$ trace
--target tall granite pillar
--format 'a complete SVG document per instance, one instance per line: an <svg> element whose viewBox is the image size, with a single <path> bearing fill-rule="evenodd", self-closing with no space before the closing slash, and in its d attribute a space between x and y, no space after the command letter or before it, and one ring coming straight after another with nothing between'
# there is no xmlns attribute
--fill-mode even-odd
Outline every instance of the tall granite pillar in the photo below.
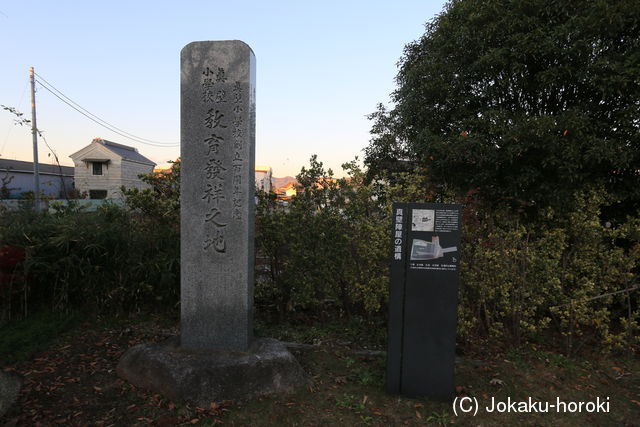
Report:
<svg viewBox="0 0 640 427"><path fill-rule="evenodd" d="M120 377L140 387L162 394L171 400L192 402L206 408L213 402L223 400L246 399L267 394L289 392L308 383L308 377L283 343L271 338L252 338L254 233L255 59L250 47L240 41L190 42L181 53L181 335L159 343L141 343L127 350L118 363L117 372Z"/></svg>
<svg viewBox="0 0 640 427"><path fill-rule="evenodd" d="M252 339L253 297L254 225L255 111L255 57L250 47L241 41L208 41L189 43L181 53L181 346L186 348L247 351Z"/></svg>

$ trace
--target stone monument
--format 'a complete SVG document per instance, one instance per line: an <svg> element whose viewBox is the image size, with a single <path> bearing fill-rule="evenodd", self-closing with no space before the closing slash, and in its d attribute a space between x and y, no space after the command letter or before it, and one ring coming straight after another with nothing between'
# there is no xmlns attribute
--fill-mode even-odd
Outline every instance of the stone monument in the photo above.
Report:
<svg viewBox="0 0 640 427"><path fill-rule="evenodd" d="M185 347L246 351L250 345L252 329L254 248L255 86L255 57L248 45L238 41L194 42L183 48L181 58L181 321L181 345Z"/></svg>
<svg viewBox="0 0 640 427"><path fill-rule="evenodd" d="M213 401L246 398L276 392L288 391L309 381L297 362L282 343L270 338L253 339L254 228L255 102L255 57L249 46L240 41L207 41L190 43L181 51L181 335L157 344L142 344L129 349L120 360L117 370L120 376L138 386L159 392L174 400L184 400L206 405Z"/></svg>

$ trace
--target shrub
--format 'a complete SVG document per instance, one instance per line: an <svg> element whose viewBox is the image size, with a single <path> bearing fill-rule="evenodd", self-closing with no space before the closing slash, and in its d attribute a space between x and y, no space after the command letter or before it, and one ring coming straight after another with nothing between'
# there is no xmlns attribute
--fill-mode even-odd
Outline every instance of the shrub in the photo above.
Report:
<svg viewBox="0 0 640 427"><path fill-rule="evenodd" d="M24 315L42 310L67 311L80 307L98 311L112 311L134 310L146 305L157 305L166 301L175 302L178 294L178 270L176 243L164 229L147 225L116 205L106 203L94 213L87 213L72 204L53 213L24 210L4 213L0 229L0 242L23 249L26 255L22 268L25 282L24 291L13 303L13 313L17 309Z"/></svg>
<svg viewBox="0 0 640 427"><path fill-rule="evenodd" d="M467 340L479 335L503 339L515 345L537 337L552 326L563 336L566 352L572 353L588 340L601 339L608 348L637 345L637 298L624 301L625 295L614 293L632 287L636 278L635 273L640 259L637 243L626 249L619 244L622 240L632 243L633 230L637 230L638 220L632 220L614 229L601 224L599 218L602 192L576 193L573 202L579 209L568 212L561 212L548 209L541 213L535 222L524 221L521 217L505 210L485 210L476 205L467 206L461 272L462 278L459 331L460 335Z"/></svg>
<svg viewBox="0 0 640 427"><path fill-rule="evenodd" d="M297 194L288 206L278 205L274 195L262 194L257 213L257 243L258 253L267 259L268 273L266 280L257 283L256 298L258 303L273 300L279 312L283 314L296 308L321 312L324 306L331 303L344 312L374 313L381 309L388 296L386 275L388 246L386 240L388 218L375 197L373 186L365 184L363 175L354 162L344 165L349 174L347 178L335 180L331 170L325 170L321 162L313 155L309 168L303 168L297 179L300 184Z"/></svg>
<svg viewBox="0 0 640 427"><path fill-rule="evenodd" d="M464 202L463 235L458 333L462 342L493 337L512 347L550 335L562 338L567 353L575 352L586 343L602 343L602 349L617 350L640 347L637 273L640 260L640 218L628 218L625 223L601 223L600 206L607 206L606 195L603 189L575 192L567 210L539 209L534 215L479 203L472 191ZM108 203L93 213L87 213L72 203L53 212L34 213L31 209L0 212L0 295L3 299L0 321L48 310L67 312L79 307L104 312L174 307L178 302L180 269L179 236L179 162L175 162L170 174L146 176L151 189L126 191L127 210ZM337 180L313 155L309 166L298 175L299 190L288 206L279 203L274 194L260 193L256 216L257 280L254 297L258 308L284 316L296 310L325 318L334 314L385 315L389 281L391 201L417 201L452 202L454 197L428 183L423 173L394 175L386 182L367 182L354 161L344 165L348 177Z"/></svg>

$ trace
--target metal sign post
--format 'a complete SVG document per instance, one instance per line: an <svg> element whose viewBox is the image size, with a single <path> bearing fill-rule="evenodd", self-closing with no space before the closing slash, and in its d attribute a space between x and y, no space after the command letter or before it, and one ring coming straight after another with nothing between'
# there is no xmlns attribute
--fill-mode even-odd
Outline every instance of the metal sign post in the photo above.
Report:
<svg viewBox="0 0 640 427"><path fill-rule="evenodd" d="M393 247L389 309L389 327L387 370L387 389L389 393L411 396L424 396L447 400L452 398L454 389L453 377L454 373L457 302L459 279L461 206L452 204L416 203L394 203L392 233Z"/></svg>

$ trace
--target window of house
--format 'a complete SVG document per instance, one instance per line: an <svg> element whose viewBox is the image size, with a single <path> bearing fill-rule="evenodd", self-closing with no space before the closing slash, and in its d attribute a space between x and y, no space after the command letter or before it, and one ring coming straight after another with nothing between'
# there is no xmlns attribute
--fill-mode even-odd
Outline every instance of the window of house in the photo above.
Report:
<svg viewBox="0 0 640 427"><path fill-rule="evenodd" d="M95 175L103 175L103 163L99 162L93 162L92 165L93 169L92 170L92 174Z"/></svg>
<svg viewBox="0 0 640 427"><path fill-rule="evenodd" d="M89 190L89 198L92 199L106 199L107 195L107 190Z"/></svg>

